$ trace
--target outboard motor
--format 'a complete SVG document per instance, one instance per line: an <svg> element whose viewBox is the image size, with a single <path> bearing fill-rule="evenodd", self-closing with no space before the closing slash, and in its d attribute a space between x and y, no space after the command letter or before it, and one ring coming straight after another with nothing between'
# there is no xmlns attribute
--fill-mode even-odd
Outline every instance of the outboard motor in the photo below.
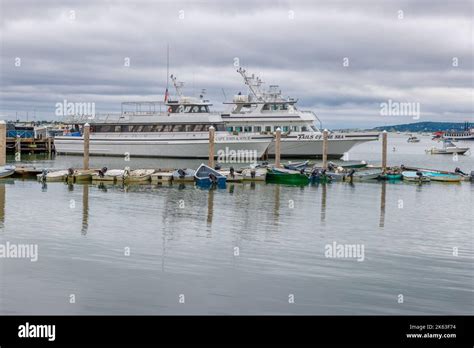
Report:
<svg viewBox="0 0 474 348"><path fill-rule="evenodd" d="M107 167L102 167L104 168L100 169L98 173L100 178L103 178L108 169Z"/></svg>
<svg viewBox="0 0 474 348"><path fill-rule="evenodd" d="M353 176L355 172L355 169L351 169L347 175L347 178L348 176L350 182L352 183L353 179Z"/></svg>
<svg viewBox="0 0 474 348"><path fill-rule="evenodd" d="M235 171L233 167L230 167L230 174L231 178L235 178Z"/></svg>
<svg viewBox="0 0 474 348"><path fill-rule="evenodd" d="M185 174L186 174L184 170L182 169L178 169L177 171L180 179L184 179L185 178Z"/></svg>
<svg viewBox="0 0 474 348"><path fill-rule="evenodd" d="M470 181L473 182L474 182L474 171L471 171L470 176Z"/></svg>
<svg viewBox="0 0 474 348"><path fill-rule="evenodd" d="M212 173L210 173L209 176L209 178L212 184L218 183L217 182L217 177Z"/></svg>
<svg viewBox="0 0 474 348"><path fill-rule="evenodd" d="M252 169L250 173L252 179L255 179L256 174L256 170L254 169Z"/></svg>
<svg viewBox="0 0 474 348"><path fill-rule="evenodd" d="M329 162L327 166L330 171L334 171L336 168L335 164L331 162Z"/></svg>
<svg viewBox="0 0 474 348"><path fill-rule="evenodd" d="M458 167L455 168L455 173L463 175L467 175L466 173L462 172L460 168Z"/></svg>
<svg viewBox="0 0 474 348"><path fill-rule="evenodd" d="M214 169L216 170L220 170L221 169L221 165L218 163L216 164Z"/></svg>
<svg viewBox="0 0 474 348"><path fill-rule="evenodd" d="M48 170L46 169L44 169L41 174L41 181L44 182L46 181L46 177L48 173Z"/></svg>
<svg viewBox="0 0 474 348"><path fill-rule="evenodd" d="M72 176L74 173L74 169L72 168L68 168L68 176Z"/></svg>

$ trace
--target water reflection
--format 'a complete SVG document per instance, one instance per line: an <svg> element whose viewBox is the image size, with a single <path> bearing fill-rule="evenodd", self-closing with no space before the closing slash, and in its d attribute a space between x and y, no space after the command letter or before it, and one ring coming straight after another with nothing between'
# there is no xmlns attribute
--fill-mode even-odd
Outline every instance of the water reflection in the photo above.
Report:
<svg viewBox="0 0 474 348"><path fill-rule="evenodd" d="M383 228L385 224L385 217L386 197L386 188L387 182L385 181L384 180L381 184L381 195L380 212L379 227Z"/></svg>
<svg viewBox="0 0 474 348"><path fill-rule="evenodd" d="M324 223L326 222L326 216L327 198L327 185L325 184L321 184L321 222Z"/></svg>
<svg viewBox="0 0 474 348"><path fill-rule="evenodd" d="M271 185L273 186L275 190L274 197L274 214L275 218L279 217L280 213L280 185Z"/></svg>
<svg viewBox="0 0 474 348"><path fill-rule="evenodd" d="M208 225L212 225L213 214L214 202L214 191L215 190L211 189L208 194L208 202L207 217L207 221Z"/></svg>
<svg viewBox="0 0 474 348"><path fill-rule="evenodd" d="M89 210L89 184L85 184L81 186L83 186L82 205L82 224L81 233L82 235L86 235L88 230Z"/></svg>
<svg viewBox="0 0 474 348"><path fill-rule="evenodd" d="M0 184L0 228L2 228L4 227L5 219L5 212L6 192L6 188L5 184Z"/></svg>

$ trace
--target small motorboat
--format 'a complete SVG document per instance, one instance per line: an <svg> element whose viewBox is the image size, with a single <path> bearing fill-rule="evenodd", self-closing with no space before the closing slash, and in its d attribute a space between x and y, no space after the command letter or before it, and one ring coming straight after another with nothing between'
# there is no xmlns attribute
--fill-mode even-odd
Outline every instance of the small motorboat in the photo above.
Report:
<svg viewBox="0 0 474 348"><path fill-rule="evenodd" d="M0 178L6 178L14 174L15 172L16 167L12 165L7 165L3 166L0 166Z"/></svg>
<svg viewBox="0 0 474 348"><path fill-rule="evenodd" d="M446 154L450 155L453 154L457 154L462 155L469 151L471 149L468 147L457 147L453 142L448 140L444 140L443 142L443 146L444 147L440 148L433 147L424 151L427 153L434 154Z"/></svg>
<svg viewBox="0 0 474 348"><path fill-rule="evenodd" d="M291 161L286 164L283 164L284 168L287 169L299 171L304 170L309 166L309 162L307 159L306 161L300 162L291 162Z"/></svg>
<svg viewBox="0 0 474 348"><path fill-rule="evenodd" d="M226 181L229 182L242 182L244 179L243 175L241 173L237 173L233 167L232 167L228 170L218 170L218 172L226 177Z"/></svg>
<svg viewBox="0 0 474 348"><path fill-rule="evenodd" d="M214 184L216 184L219 186L225 185L227 179L224 175L204 164L201 164L194 174L195 182L200 185L207 186Z"/></svg>
<svg viewBox="0 0 474 348"><path fill-rule="evenodd" d="M156 171L153 169L141 169L131 170L128 168L126 168L124 173L123 180L126 183L145 183L149 181L150 181L151 175Z"/></svg>
<svg viewBox="0 0 474 348"><path fill-rule="evenodd" d="M423 171L422 173L428 177L429 177L431 181L448 182L460 182L464 180L464 176L457 174L452 174L436 172Z"/></svg>
<svg viewBox="0 0 474 348"><path fill-rule="evenodd" d="M367 181L377 179L384 173L381 169L365 169L357 171L355 169L351 169L344 177L344 181L348 182L359 181Z"/></svg>
<svg viewBox="0 0 474 348"><path fill-rule="evenodd" d="M72 178L74 182L82 182L91 180L92 176L93 175L99 172L95 169L84 170L78 169L80 170L74 170L71 176L71 172L69 170L68 179L68 180Z"/></svg>
<svg viewBox="0 0 474 348"><path fill-rule="evenodd" d="M410 136L407 140L407 142L412 143L416 143L420 142L420 139L415 136Z"/></svg>
<svg viewBox="0 0 474 348"><path fill-rule="evenodd" d="M194 182L194 176L196 172L194 169L178 169L172 173L173 181L178 182Z"/></svg>
<svg viewBox="0 0 474 348"><path fill-rule="evenodd" d="M266 168L246 168L242 170L243 181L264 181L266 180L267 170Z"/></svg>
<svg viewBox="0 0 474 348"><path fill-rule="evenodd" d="M70 171L66 170L59 170L53 171L43 170L43 172L42 173L37 175L37 177L38 181L47 182L58 182L65 181Z"/></svg>
<svg viewBox="0 0 474 348"><path fill-rule="evenodd" d="M307 185L310 181L309 176L304 173L304 171L298 171L282 168L269 168L267 172L266 179L267 182L274 183L296 185Z"/></svg>
<svg viewBox="0 0 474 348"><path fill-rule="evenodd" d="M382 180L395 181L402 180L403 178L402 174L398 168L394 168L387 171L379 176L379 179Z"/></svg>
<svg viewBox="0 0 474 348"><path fill-rule="evenodd" d="M125 175L125 170L119 169L114 169L110 170L105 167L100 170L92 175L92 181L95 182L103 182L114 183L117 181L123 181L124 173Z"/></svg>
<svg viewBox="0 0 474 348"><path fill-rule="evenodd" d="M428 176L424 173L420 171L415 171L417 172L411 171L404 171L402 172L403 180L405 181L422 183L423 182L430 182L431 180L429 176Z"/></svg>

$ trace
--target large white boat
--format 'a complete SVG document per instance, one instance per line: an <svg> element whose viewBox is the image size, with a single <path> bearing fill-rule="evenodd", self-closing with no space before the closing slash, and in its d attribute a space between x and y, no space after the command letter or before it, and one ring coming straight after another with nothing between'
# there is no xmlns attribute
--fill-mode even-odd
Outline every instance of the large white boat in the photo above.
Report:
<svg viewBox="0 0 474 348"><path fill-rule="evenodd" d="M201 98L184 97L178 88L178 98L174 100L168 100L164 102L132 102L122 103L122 112L115 114L96 115L92 117L88 116L69 116L64 122L73 126L69 135L57 136L54 141L56 152L60 154L83 154L84 146L82 130L85 123L90 123L90 146L89 151L91 155L145 157L204 158L209 157L209 127L213 126L215 130L215 156L220 160L231 157L237 161L246 162L252 162L263 156L274 137L269 134L251 133L233 134L225 129L224 121L219 113L210 113L210 102Z"/></svg>
<svg viewBox="0 0 474 348"><path fill-rule="evenodd" d="M284 98L276 85L271 85L267 92L262 89L263 81L254 75L248 75L245 69L239 68L237 71L242 77L249 90L249 95L238 94L234 97L232 102L223 103L231 106L231 111L222 114L227 130L239 135L249 133L273 134L279 127L282 131L281 146L281 157L300 157L309 158L322 156L322 147L323 139L320 120L313 112L300 110L297 106L297 100L290 98ZM328 157L339 158L351 149L355 145L369 141L377 140L380 133L363 133L329 132ZM269 148L269 155L274 157L274 142Z"/></svg>

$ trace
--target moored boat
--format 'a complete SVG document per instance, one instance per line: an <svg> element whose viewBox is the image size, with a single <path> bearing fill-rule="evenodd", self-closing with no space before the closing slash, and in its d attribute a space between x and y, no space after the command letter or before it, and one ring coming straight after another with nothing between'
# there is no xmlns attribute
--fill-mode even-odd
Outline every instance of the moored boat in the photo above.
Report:
<svg viewBox="0 0 474 348"><path fill-rule="evenodd" d="M209 185L216 184L219 186L225 185L226 181L226 177L217 171L202 163L196 171L194 175L195 180L198 185L203 185L207 186Z"/></svg>
<svg viewBox="0 0 474 348"><path fill-rule="evenodd" d="M194 182L194 176L196 171L194 169L186 168L184 169L178 169L173 172L172 173L173 181L178 182Z"/></svg>
<svg viewBox="0 0 474 348"><path fill-rule="evenodd" d="M156 171L153 169L141 169L131 170L127 167L124 174L123 179L125 183L135 183L146 182L150 181L151 175Z"/></svg>
<svg viewBox="0 0 474 348"><path fill-rule="evenodd" d="M423 172L423 174L429 177L431 181L448 182L460 182L464 180L463 176L456 174L450 174L435 172Z"/></svg>
<svg viewBox="0 0 474 348"><path fill-rule="evenodd" d="M367 181L377 179L384 173L381 169L369 169L359 170L357 171L353 169L346 174L344 178L344 181L350 182L357 181Z"/></svg>
<svg viewBox="0 0 474 348"><path fill-rule="evenodd" d="M244 179L243 175L240 173L236 172L234 168L232 167L228 170L218 170L218 172L225 176L227 182L242 182Z"/></svg>
<svg viewBox="0 0 474 348"><path fill-rule="evenodd" d="M66 170L60 170L52 171L44 170L42 173L37 175L37 179L40 181L52 182L56 182L65 181L70 171Z"/></svg>
<svg viewBox="0 0 474 348"><path fill-rule="evenodd" d="M309 177L303 172L288 169L280 168L269 168L267 172L266 179L267 182L274 183L296 185L307 185L310 181Z"/></svg>
<svg viewBox="0 0 474 348"><path fill-rule="evenodd" d="M92 175L92 181L95 182L106 182L113 183L117 181L123 181L123 177L125 173L125 170L121 169L116 169L108 170L107 168L103 168L103 169Z"/></svg>
<svg viewBox="0 0 474 348"><path fill-rule="evenodd" d="M457 154L462 155L469 151L471 149L468 147L459 147L452 143L452 141L447 140L443 140L443 147L441 148L432 147L432 148L425 150L427 153L434 154L449 154L447 155Z"/></svg>
<svg viewBox="0 0 474 348"><path fill-rule="evenodd" d="M5 178L10 176L14 174L15 172L15 166L11 165L6 165L4 166L0 166L0 178Z"/></svg>
<svg viewBox="0 0 474 348"><path fill-rule="evenodd" d="M402 172L403 180L405 181L422 183L423 182L427 182L431 181L429 177L422 172L418 171L417 172L409 171L404 171Z"/></svg>
<svg viewBox="0 0 474 348"><path fill-rule="evenodd" d="M156 172L152 174L151 175L151 182L154 183L171 182L173 179L173 174L170 172Z"/></svg>

